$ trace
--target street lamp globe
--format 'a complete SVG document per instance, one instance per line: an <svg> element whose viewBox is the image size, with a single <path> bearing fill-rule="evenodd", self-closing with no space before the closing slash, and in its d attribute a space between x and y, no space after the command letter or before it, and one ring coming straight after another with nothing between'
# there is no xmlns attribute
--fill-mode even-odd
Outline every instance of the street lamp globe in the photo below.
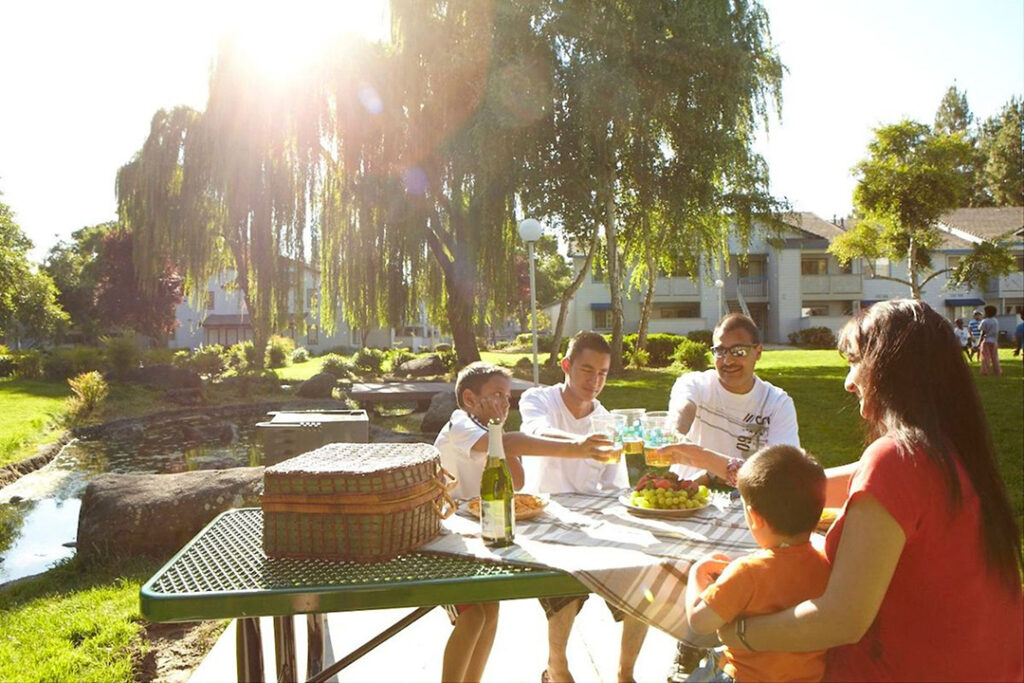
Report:
<svg viewBox="0 0 1024 683"><path fill-rule="evenodd" d="M543 233L543 228L541 224L537 219L530 218L519 221L518 228L518 233L521 240L527 243L535 242L540 239Z"/></svg>

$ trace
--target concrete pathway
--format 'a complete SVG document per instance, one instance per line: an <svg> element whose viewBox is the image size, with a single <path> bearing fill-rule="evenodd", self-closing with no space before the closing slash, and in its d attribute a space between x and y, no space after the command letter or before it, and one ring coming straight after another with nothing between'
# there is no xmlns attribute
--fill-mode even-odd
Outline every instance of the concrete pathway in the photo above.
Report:
<svg viewBox="0 0 1024 683"><path fill-rule="evenodd" d="M442 652L451 630L446 613L438 608L340 673L335 680L340 682L409 683L436 683L440 678ZM483 679L484 683L537 683L545 666L547 649L546 624L542 610L536 600L503 601L495 644ZM592 595L579 615L569 643L569 658L576 683L615 683L621 627L614 623L607 608L599 598ZM346 654L409 612L404 609L331 614L328 620L329 643L327 657L332 661L338 656ZM675 643L669 636L652 628L642 649L635 672L638 683L664 683L674 653ZM235 679L235 638L233 621L190 680L194 683L220 683ZM268 681L276 681L271 619L263 619L264 662ZM296 623L300 677L305 675L305 618L300 616Z"/></svg>

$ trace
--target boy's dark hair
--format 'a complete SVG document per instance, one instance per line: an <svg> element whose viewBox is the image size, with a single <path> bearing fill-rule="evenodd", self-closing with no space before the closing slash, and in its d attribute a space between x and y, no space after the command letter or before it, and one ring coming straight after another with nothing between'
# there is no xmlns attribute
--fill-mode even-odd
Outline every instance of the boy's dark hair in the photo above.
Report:
<svg viewBox="0 0 1024 683"><path fill-rule="evenodd" d="M511 373L505 368L481 361L476 361L463 368L458 374L455 385L456 400L459 408L463 408L463 392L468 389L477 394L485 382L492 377L497 376L511 377Z"/></svg>
<svg viewBox="0 0 1024 683"><path fill-rule="evenodd" d="M814 458L797 447L779 444L763 448L747 459L739 471L737 481L738 488L745 503L762 516L776 533L787 536L792 536L813 531L818 523L825 501L826 476L823 468Z"/></svg>
<svg viewBox="0 0 1024 683"><path fill-rule="evenodd" d="M994 317L997 312L997 308L992 305L987 305L984 307L985 317Z"/></svg>
<svg viewBox="0 0 1024 683"><path fill-rule="evenodd" d="M567 348L566 357L570 363L574 362L584 350L592 350L604 354L611 355L611 348L608 342L601 334L591 331L578 331L571 339Z"/></svg>
<svg viewBox="0 0 1024 683"><path fill-rule="evenodd" d="M720 335L734 329L741 329L747 332L754 344L761 344L760 332L755 322L749 317L740 313L730 313L721 319L713 332Z"/></svg>

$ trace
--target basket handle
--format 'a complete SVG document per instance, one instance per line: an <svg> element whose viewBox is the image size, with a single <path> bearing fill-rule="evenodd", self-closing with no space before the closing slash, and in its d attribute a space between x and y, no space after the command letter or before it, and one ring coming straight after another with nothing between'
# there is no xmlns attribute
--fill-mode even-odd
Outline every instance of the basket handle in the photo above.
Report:
<svg viewBox="0 0 1024 683"><path fill-rule="evenodd" d="M452 498L446 485L439 481L436 481L439 491L439 497L443 500L440 505L435 498L430 502L441 519L446 519L452 515L458 507Z"/></svg>

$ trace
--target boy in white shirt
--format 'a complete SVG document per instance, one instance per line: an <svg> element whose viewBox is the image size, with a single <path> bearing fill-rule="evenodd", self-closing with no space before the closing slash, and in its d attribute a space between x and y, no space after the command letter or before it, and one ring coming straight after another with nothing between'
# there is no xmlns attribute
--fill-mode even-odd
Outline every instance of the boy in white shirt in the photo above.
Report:
<svg viewBox="0 0 1024 683"><path fill-rule="evenodd" d="M455 498L470 498L479 496L479 487L487 456L487 422L492 419L504 422L508 415L511 396L510 374L503 368L478 361L466 367L458 374L455 387L458 408L436 438L435 446L440 451L442 466L459 480L452 492ZM455 626L444 651L442 681L480 681L493 643L497 623L498 603L478 603L449 606L448 611ZM585 459L599 456L610 443L603 435L563 438L549 438L529 435L521 432L506 432L503 436L503 443L513 484L517 490L523 486L523 469L520 458L524 453L553 456L569 459Z"/></svg>

